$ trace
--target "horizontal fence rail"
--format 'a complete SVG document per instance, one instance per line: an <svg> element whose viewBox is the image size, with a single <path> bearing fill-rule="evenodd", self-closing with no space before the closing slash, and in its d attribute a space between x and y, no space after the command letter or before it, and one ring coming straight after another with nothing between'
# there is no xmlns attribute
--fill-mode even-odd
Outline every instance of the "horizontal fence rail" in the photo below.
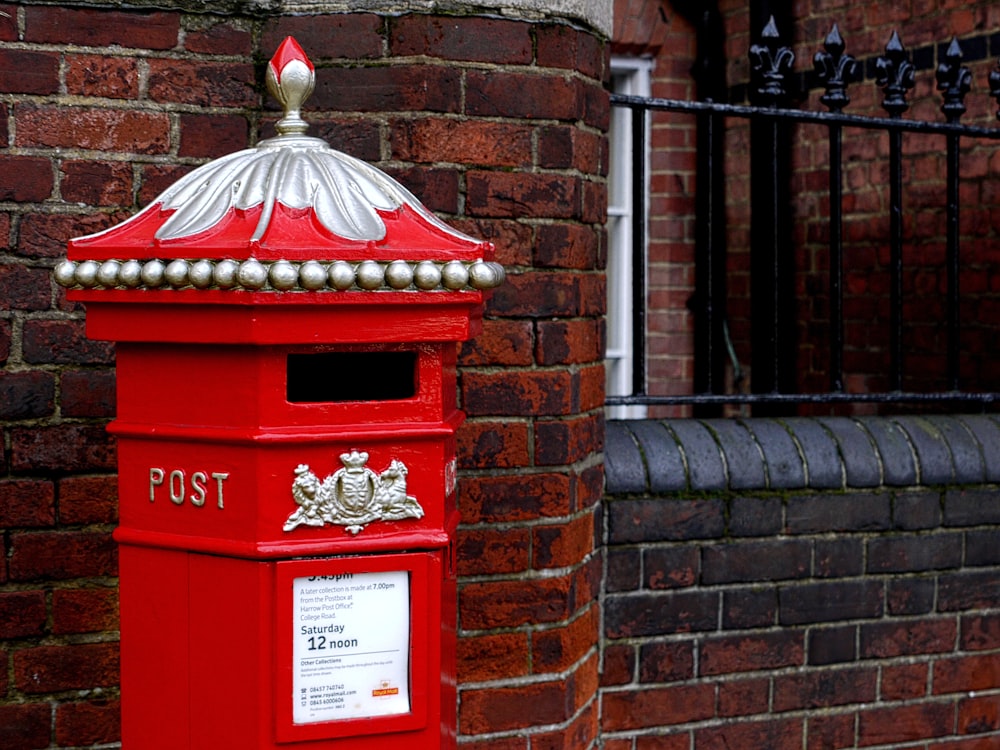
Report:
<svg viewBox="0 0 1000 750"><path fill-rule="evenodd" d="M1000 128L959 123L972 82L957 41L953 39L935 72L945 121L904 119L907 92L914 86L915 69L895 32L875 66L887 117L845 113L848 85L860 79L860 65L846 53L836 25L814 59L816 79L826 88L820 100L830 111L807 111L781 105L789 97L783 86L795 56L782 45L772 19L762 34L762 43L751 48L750 105L611 95L611 106L630 109L632 117L633 300L633 393L607 397L607 406L656 405L775 405L864 403L885 404L971 403L984 407L1000 400L1000 392L962 388L960 373L960 212L961 144L965 139L1000 142ZM719 251L719 226L706 226L725 216L725 206L717 206L724 154L714 153L722 139L698 136L698 157L695 246L695 388L690 395L657 395L648 393L646 340L647 308L647 176L645 170L648 116L655 111L694 115L698 127L721 131L729 120L738 119L750 123L751 265L751 393L724 392L719 360L732 354L723 320L725 286L717 281L726 274L726 250ZM849 392L844 386L843 251L843 132L848 129L876 130L888 135L888 233L883 242L889 251L888 387L880 392ZM904 390L903 311L903 135L926 134L943 138L947 167L941 192L946 213L945 311L947 376L941 387L930 392ZM825 127L829 152L829 352L828 391L799 393L795 383L794 320L789 321L791 275L789 228L792 220L788 190L787 140L794 124ZM989 76L990 94L1000 104L1000 65Z"/></svg>

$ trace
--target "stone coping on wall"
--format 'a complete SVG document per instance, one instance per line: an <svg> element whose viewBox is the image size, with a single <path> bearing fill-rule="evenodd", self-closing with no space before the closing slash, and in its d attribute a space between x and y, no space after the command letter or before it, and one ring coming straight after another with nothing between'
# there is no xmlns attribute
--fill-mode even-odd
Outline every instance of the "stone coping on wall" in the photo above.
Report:
<svg viewBox="0 0 1000 750"><path fill-rule="evenodd" d="M69 0L24 0L23 5L52 5L103 8L118 10L131 9L177 11L218 15L232 14L254 16L307 15L338 13L377 13L391 15L410 13L427 13L445 15L492 15L513 19L581 22L610 38L613 25L613 10L611 0Z"/></svg>
<svg viewBox="0 0 1000 750"><path fill-rule="evenodd" d="M608 421L605 450L606 491L611 495L692 491L823 489L827 490L888 486L1000 483L1000 417L981 415L936 415L932 416L632 420Z"/></svg>

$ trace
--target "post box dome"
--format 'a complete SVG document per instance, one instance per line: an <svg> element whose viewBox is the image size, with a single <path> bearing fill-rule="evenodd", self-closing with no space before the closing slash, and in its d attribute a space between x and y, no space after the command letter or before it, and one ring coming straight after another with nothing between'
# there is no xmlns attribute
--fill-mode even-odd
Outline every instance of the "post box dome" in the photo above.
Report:
<svg viewBox="0 0 1000 750"><path fill-rule="evenodd" d="M67 260L57 266L54 277L63 287L93 289L196 289L302 291L394 290L431 291L488 290L503 282L503 268L492 261L493 246L451 228L423 206L413 194L381 170L333 149L321 139L308 136L299 109L314 87L315 68L291 36L282 43L267 67L267 88L284 107L284 116L276 125L277 135L249 148L204 164L178 181L131 219L98 233L70 240Z"/></svg>

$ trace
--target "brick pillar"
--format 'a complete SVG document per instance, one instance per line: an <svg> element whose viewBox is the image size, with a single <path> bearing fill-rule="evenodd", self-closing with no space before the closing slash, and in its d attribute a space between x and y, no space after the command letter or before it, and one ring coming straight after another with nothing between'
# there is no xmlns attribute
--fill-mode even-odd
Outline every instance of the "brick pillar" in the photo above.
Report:
<svg viewBox="0 0 1000 750"><path fill-rule="evenodd" d="M606 69L606 46L596 34L553 22L412 14L396 17L354 14L282 19L268 25L261 48L270 49L287 33L295 34L319 68L317 92L312 97L325 138L393 173L429 206L472 235L492 239L510 278L489 303L483 333L460 352L460 398L469 417L460 434L459 629L459 735L467 748L589 748L597 735L598 615L597 595L601 570L596 518L602 488L603 388L604 237L607 100L602 84Z"/></svg>
<svg viewBox="0 0 1000 750"><path fill-rule="evenodd" d="M595 540L602 475L603 350L606 76L605 12L567 20L536 6L516 16L394 13L322 13L285 4L286 17L241 16L225 2L212 14L54 6L27 2L0 4L0 117L0 551L0 661L5 677L0 699L0 747L80 747L117 742L117 641L114 446L102 428L114 414L113 348L85 338L82 310L67 303L49 276L68 239L119 223L196 165L272 134L277 112L261 109L260 66L286 34L294 34L317 65L318 83L307 112L312 134L391 173L452 225L494 241L511 278L488 306L483 334L461 352L461 398L470 418L461 432L458 732L468 748L586 748L596 741L600 554Z"/></svg>

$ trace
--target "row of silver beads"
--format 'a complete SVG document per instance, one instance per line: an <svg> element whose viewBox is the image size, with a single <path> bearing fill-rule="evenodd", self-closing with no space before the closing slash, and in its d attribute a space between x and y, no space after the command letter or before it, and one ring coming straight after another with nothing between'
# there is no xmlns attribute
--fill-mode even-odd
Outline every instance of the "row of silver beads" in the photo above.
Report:
<svg viewBox="0 0 1000 750"><path fill-rule="evenodd" d="M299 263L282 260L264 263L252 258L243 261L229 260L150 260L62 261L54 270L55 281L63 287L104 288L165 288L228 289L292 291L349 290L353 288L372 291L383 289L402 290L412 287L421 290L460 290L470 287L477 290L493 289L503 283L506 274L500 264L482 260L466 263L457 260L440 263L428 260L411 264L400 259L385 264L370 260L354 263L339 261L327 263L311 260Z"/></svg>

